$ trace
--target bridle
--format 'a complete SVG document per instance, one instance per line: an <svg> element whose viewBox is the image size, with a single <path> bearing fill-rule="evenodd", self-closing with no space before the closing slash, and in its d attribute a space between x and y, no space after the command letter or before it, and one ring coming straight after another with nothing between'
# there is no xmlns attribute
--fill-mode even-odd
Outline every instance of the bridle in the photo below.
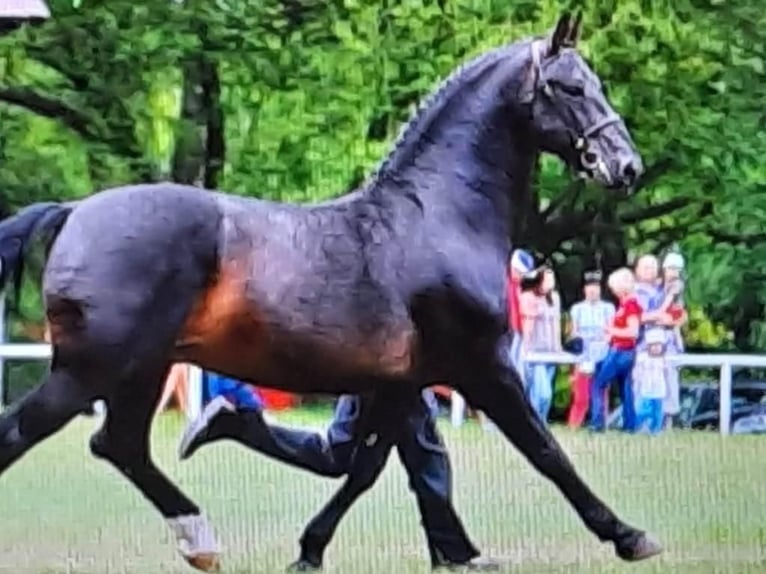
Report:
<svg viewBox="0 0 766 574"><path fill-rule="evenodd" d="M580 162L583 168L591 172L599 168L599 158L593 159L594 154L590 153L590 140L594 139L605 128L622 121L616 113L612 112L598 121L579 132L570 129L573 146L580 155ZM532 62L527 73L527 77L523 84L523 90L526 95L522 97L522 103L529 104L530 110L540 93L550 95L550 87L541 80L541 63L543 50L548 50L550 40L544 39L539 39L531 42L530 46ZM574 126L578 123L574 117L569 117L570 121ZM573 48L575 46L563 46Z"/></svg>

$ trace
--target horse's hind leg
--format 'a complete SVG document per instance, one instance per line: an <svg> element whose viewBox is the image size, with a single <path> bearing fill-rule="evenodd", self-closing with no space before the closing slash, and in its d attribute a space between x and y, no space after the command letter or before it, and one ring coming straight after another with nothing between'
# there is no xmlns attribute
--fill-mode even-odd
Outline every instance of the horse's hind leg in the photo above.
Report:
<svg viewBox="0 0 766 574"><path fill-rule="evenodd" d="M644 559L661 552L660 545L644 533L622 522L607 505L596 496L579 476L565 453L545 424L539 419L526 398L519 375L503 356L493 361L491 356L464 366L460 380L456 386L472 405L484 411L537 470L553 482L570 502L586 525L600 540L613 542L618 555L625 560L633 561Z"/></svg>
<svg viewBox="0 0 766 574"><path fill-rule="evenodd" d="M13 405L0 417L0 474L25 454L32 447L59 430L87 406L93 397L87 393L82 381L75 379L70 371L57 365L58 361L55 356L50 370L42 383Z"/></svg>
<svg viewBox="0 0 766 574"><path fill-rule="evenodd" d="M169 363L160 366L142 370L132 376L130 380L121 381L121 385L109 399L107 415L102 427L92 438L90 443L91 451L96 457L107 460L141 492L161 513L176 536L179 551L192 567L205 571L218 570L219 564L217 544L211 528L198 506L185 495L154 463L150 450L150 429L156 403L161 393L162 383L169 369Z"/></svg>

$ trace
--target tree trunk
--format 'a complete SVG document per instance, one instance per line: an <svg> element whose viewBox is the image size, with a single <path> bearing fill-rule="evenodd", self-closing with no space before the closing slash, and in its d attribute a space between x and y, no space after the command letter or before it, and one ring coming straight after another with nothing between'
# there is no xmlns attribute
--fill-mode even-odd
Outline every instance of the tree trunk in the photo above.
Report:
<svg viewBox="0 0 766 574"><path fill-rule="evenodd" d="M212 189L217 188L220 175L224 166L225 154L224 116L220 100L221 88L217 65L205 54L204 43L200 51L184 65L184 78L183 97L180 126L177 135L172 171L172 179L176 182Z"/></svg>

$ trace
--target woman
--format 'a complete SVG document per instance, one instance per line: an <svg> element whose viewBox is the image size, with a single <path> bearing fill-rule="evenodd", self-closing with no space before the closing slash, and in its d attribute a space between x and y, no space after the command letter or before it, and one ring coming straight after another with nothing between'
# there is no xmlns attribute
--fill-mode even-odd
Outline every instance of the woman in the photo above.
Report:
<svg viewBox="0 0 766 574"><path fill-rule="evenodd" d="M604 359L608 350L608 341L604 330L612 321L616 310L612 303L603 299L601 288L602 274L598 271L591 271L584 274L583 300L571 307L569 333L572 338L582 339L583 347L580 359L574 369L572 385L572 402L567 421L569 428L579 428L585 419L590 403L590 389L596 365Z"/></svg>
<svg viewBox="0 0 766 574"><path fill-rule="evenodd" d="M536 277L532 281L533 286L522 293L520 300L520 309L522 320L522 350L524 355L537 352L550 353L561 352L561 309L560 298L555 289L555 275L551 269L546 268L536 271ZM556 370L555 364L524 361L525 382L530 403L542 421L547 422L553 396L553 382Z"/></svg>
<svg viewBox="0 0 766 574"><path fill-rule="evenodd" d="M591 429L601 433L606 429L604 394L614 380L619 381L623 414L623 431L634 432L636 428L636 418L635 403L632 385L632 371L635 362L636 348L641 326L642 309L635 295L635 280L632 271L627 268L621 268L611 274L608 280L608 286L618 300L618 305L612 323L605 329L609 340L609 348L606 356L595 374L591 390Z"/></svg>
<svg viewBox="0 0 766 574"><path fill-rule="evenodd" d="M684 282L683 278L684 260L680 253L670 252L665 257L662 264L662 286L665 299L661 310L665 313L659 323L666 331L665 349L666 355L676 355L684 352L684 343L680 328L685 324L687 317L684 302ZM666 367L665 377L667 384L667 394L663 407L665 415L665 427L671 427L673 419L680 413L680 379L678 367L669 361Z"/></svg>

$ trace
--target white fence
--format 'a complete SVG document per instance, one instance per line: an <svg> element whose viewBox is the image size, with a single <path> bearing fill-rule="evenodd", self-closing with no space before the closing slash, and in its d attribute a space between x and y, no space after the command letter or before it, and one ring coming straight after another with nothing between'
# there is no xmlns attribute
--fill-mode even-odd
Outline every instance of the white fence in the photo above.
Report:
<svg viewBox="0 0 766 574"><path fill-rule="evenodd" d="M682 354L668 357L670 361L681 367L702 367L719 369L720 404L720 432L724 435L729 434L731 425L731 408L732 374L733 368L744 367L766 368L766 355L716 354ZM30 344L0 343L0 397L4 397L3 363L9 360L36 360L49 359L52 353L49 344ZM187 413L191 417L195 417L200 413L202 400L201 371L198 367L190 366ZM527 359L539 362L562 364L574 364L578 357L567 353L552 354L537 353ZM463 422L465 403L459 395L452 392L452 423L457 426ZM0 320L0 333L4 333L2 320ZM0 299L0 317L2 317L2 303Z"/></svg>

